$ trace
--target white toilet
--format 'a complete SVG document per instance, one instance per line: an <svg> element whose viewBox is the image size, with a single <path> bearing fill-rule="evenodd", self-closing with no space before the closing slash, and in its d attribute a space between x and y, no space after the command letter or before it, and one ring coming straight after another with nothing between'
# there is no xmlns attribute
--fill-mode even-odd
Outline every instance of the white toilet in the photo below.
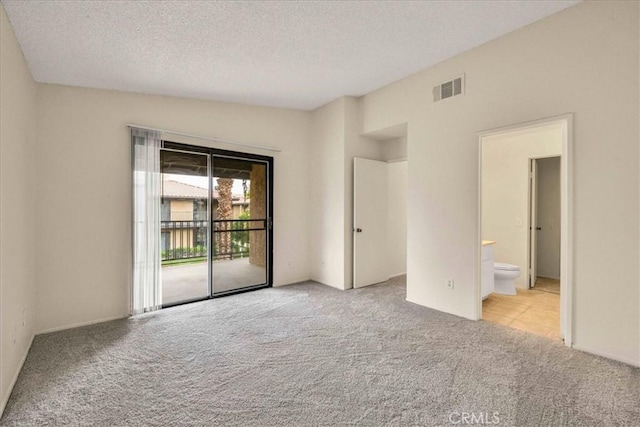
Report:
<svg viewBox="0 0 640 427"><path fill-rule="evenodd" d="M516 265L506 263L494 262L494 292L496 293L508 295L516 295L516 289L514 281L520 276L520 268Z"/></svg>

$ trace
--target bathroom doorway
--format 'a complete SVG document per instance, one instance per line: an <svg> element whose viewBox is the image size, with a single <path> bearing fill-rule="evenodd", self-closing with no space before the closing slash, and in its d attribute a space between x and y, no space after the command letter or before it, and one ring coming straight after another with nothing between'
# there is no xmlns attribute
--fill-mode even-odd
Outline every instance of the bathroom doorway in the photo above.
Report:
<svg viewBox="0 0 640 427"><path fill-rule="evenodd" d="M571 233L570 227L571 173L571 115L558 117L486 131L479 134L479 160L478 255L477 318L554 339L563 339L567 345L571 346L571 292L570 249ZM559 188L554 191L544 190L544 200L541 199L541 185L557 176ZM540 208L547 208L556 197L560 199L552 207L559 210L556 217L548 211L541 215ZM553 255L547 248L542 255L541 246L557 248L556 264L549 262ZM545 182L540 181L541 176L536 176L542 169ZM548 292L556 285L559 292ZM559 236L556 241L551 234Z"/></svg>

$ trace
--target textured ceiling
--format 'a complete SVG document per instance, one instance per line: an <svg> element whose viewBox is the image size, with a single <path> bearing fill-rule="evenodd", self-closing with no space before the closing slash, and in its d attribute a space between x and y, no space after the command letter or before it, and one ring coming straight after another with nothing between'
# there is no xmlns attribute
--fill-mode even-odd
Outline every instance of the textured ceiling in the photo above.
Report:
<svg viewBox="0 0 640 427"><path fill-rule="evenodd" d="M29 1L2 0L35 80L41 82L301 109L313 109L343 95L359 96L442 61L577 3L573 1L381 1L343 2L314 1L228 2L198 1Z"/></svg>

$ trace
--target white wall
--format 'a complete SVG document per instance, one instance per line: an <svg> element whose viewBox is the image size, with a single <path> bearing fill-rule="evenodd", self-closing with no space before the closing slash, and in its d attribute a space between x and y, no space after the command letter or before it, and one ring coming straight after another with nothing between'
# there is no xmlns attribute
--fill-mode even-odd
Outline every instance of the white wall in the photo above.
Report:
<svg viewBox="0 0 640 427"><path fill-rule="evenodd" d="M341 289L345 289L345 227L347 222L345 216L345 120L345 98L340 98L314 111L313 116L313 135L309 158L309 172L310 184L309 188L310 204L310 251L311 279Z"/></svg>
<svg viewBox="0 0 640 427"><path fill-rule="evenodd" d="M537 246L537 276L558 279L560 278L560 258L561 230L560 226L561 208L561 170L559 157L552 158L539 159L537 175L538 183L538 199L537 203L538 219L538 225L542 229L538 231Z"/></svg>
<svg viewBox="0 0 640 427"><path fill-rule="evenodd" d="M563 131L559 123L529 130L482 138L482 240L496 240L494 247L494 257L497 262L504 262L520 266L521 274L515 282L519 288L528 288L528 262L529 226L528 222L529 212L529 159L541 157L559 156L562 152Z"/></svg>
<svg viewBox="0 0 640 427"><path fill-rule="evenodd" d="M407 213L407 161L401 161L388 163L387 190L387 209L388 213L387 218L387 247L389 271L389 277L406 274Z"/></svg>
<svg viewBox="0 0 640 427"><path fill-rule="evenodd" d="M37 278L37 331L47 330L127 315L130 279L130 201L129 138L125 123L130 122L276 146L284 151L275 155L275 284L284 284L312 277L344 289L349 274L344 265L347 254L347 157L361 150L347 151L348 135L367 133L404 123L408 128L408 183L407 300L466 317L474 317L477 274L478 131L571 112L575 113L574 230L574 342L577 347L633 363L640 363L639 143L639 18L637 2L586 2L355 100L335 100L321 114L49 85L37 85L37 107L34 107L34 88L3 12L2 17L2 127L0 188L2 224L0 263L2 318L2 392L27 345L28 325L15 349L5 353L6 329L22 304L29 311L34 270ZM466 72L466 95L433 104L430 99L433 85ZM38 192L21 190L35 188L30 141L37 132L36 175ZM18 235L25 243L8 255L3 248ZM35 268L33 264L32 226L36 222L38 239ZM453 292L444 286L450 277L457 281ZM354 101L360 114L354 119ZM609 292L602 292L602 283L607 283Z"/></svg>
<svg viewBox="0 0 640 427"><path fill-rule="evenodd" d="M383 160L381 142L361 135L362 121L360 102L358 99L351 97L345 97L345 139L344 143L345 155L344 167L345 169L344 179L345 195L343 206L345 218L344 234L345 238L344 259L345 259L344 278L345 289L353 288L353 243L354 237L353 233L354 223L353 197L354 159L356 157L377 160ZM384 195L384 189L380 193Z"/></svg>
<svg viewBox="0 0 640 427"><path fill-rule="evenodd" d="M309 172L309 140L311 132L311 114L306 112L109 91L40 84L38 90L38 186L37 209L38 236L37 267L38 276L37 329L43 331L127 315L131 269L131 217L130 136L125 124L132 123L281 148L281 153L251 151L274 156L274 286L309 279ZM221 148L232 149L236 147L217 144Z"/></svg>
<svg viewBox="0 0 640 427"><path fill-rule="evenodd" d="M407 155L407 140L406 136L402 137L381 141L382 149L382 156L385 161L393 160L406 159Z"/></svg>
<svg viewBox="0 0 640 427"><path fill-rule="evenodd" d="M353 239L353 157L359 157L380 160L382 155L381 142L360 135L361 119L359 100L352 97L342 97L318 109L313 112L313 142L310 149L311 203L311 276L313 280L341 289L352 289Z"/></svg>
<svg viewBox="0 0 640 427"><path fill-rule="evenodd" d="M573 341L576 347L636 364L640 364L640 324L639 177L639 33L638 2L584 2L363 97L363 132L408 122L408 280L407 297L409 301L469 318L475 317L477 281L478 131L574 112L574 240L571 244L574 257ZM431 103L432 86L462 73L466 73L466 90L463 96ZM455 278L455 290L446 289L446 280ZM602 283L607 283L607 292L602 291Z"/></svg>
<svg viewBox="0 0 640 427"><path fill-rule="evenodd" d="M0 5L0 326L0 416L3 411L30 345L34 332L36 284L35 264L36 250L36 200L39 194L36 190L35 180L36 104L36 84L32 78L2 5Z"/></svg>

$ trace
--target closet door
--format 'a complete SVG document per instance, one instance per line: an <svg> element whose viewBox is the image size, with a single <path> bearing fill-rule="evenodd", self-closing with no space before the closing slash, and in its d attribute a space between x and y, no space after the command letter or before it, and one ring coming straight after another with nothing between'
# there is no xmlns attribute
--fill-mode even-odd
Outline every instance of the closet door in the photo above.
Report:
<svg viewBox="0 0 640 427"><path fill-rule="evenodd" d="M388 166L386 162L354 157L353 208L353 287L358 288L382 282L389 280L387 258L387 198L387 180Z"/></svg>

